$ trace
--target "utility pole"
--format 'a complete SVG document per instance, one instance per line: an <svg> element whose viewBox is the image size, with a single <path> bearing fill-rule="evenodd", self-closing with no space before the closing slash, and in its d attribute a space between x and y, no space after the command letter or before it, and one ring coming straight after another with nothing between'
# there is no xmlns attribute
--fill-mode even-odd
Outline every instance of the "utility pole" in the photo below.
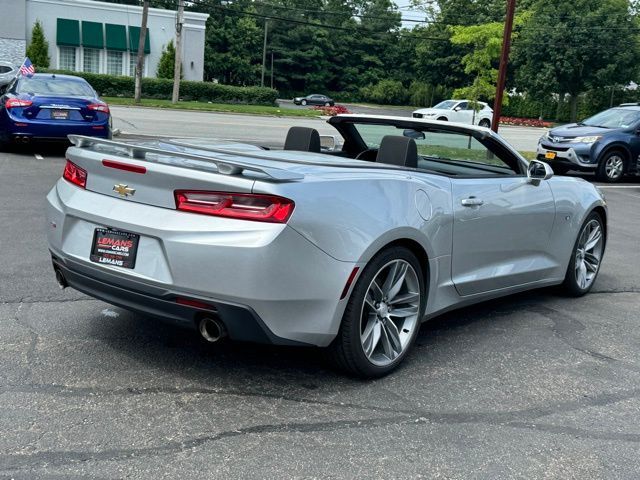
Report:
<svg viewBox="0 0 640 480"><path fill-rule="evenodd" d="M497 133L500 121L503 97L504 93L511 41L515 11L515 6L516 0L507 0L507 10L503 38L502 50L499 69L498 80L495 99L493 117L491 125L492 130Z"/></svg>
<svg viewBox="0 0 640 480"><path fill-rule="evenodd" d="M270 85L272 90L274 87L274 81L273 83L274 77L274 54L272 50L271 55L271 67L270 71L271 75L271 80Z"/></svg>
<svg viewBox="0 0 640 480"><path fill-rule="evenodd" d="M180 80L181 76L182 54L182 30L184 22L184 0L179 0L178 6L176 26L175 64L174 65L174 80L172 96L172 103L176 104L179 98Z"/></svg>
<svg viewBox="0 0 640 480"><path fill-rule="evenodd" d="M264 87L265 68L266 62L267 39L268 31L268 18L265 18L264 32L263 53L262 69L261 80L261 86Z"/></svg>
<svg viewBox="0 0 640 480"><path fill-rule="evenodd" d="M149 5L149 0L144 0L143 6L141 26L138 45L137 58L135 77L135 103L140 103L141 99L141 87L142 75L144 68L144 49L146 37L147 24Z"/></svg>

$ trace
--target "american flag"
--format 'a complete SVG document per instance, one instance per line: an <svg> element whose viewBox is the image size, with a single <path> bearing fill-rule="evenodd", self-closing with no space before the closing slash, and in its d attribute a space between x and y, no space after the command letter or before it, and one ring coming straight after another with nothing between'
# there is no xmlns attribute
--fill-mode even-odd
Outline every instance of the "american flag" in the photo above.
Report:
<svg viewBox="0 0 640 480"><path fill-rule="evenodd" d="M35 72L35 68L29 58L27 57L24 62L20 68L20 74L24 76L29 77L29 78L33 76Z"/></svg>

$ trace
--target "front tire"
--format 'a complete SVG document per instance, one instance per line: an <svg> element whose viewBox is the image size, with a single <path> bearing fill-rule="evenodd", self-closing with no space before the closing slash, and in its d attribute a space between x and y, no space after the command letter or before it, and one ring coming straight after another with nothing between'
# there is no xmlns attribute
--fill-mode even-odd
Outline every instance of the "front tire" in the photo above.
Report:
<svg viewBox="0 0 640 480"><path fill-rule="evenodd" d="M449 120L445 117L440 117L436 119L439 121L447 121Z"/></svg>
<svg viewBox="0 0 640 480"><path fill-rule="evenodd" d="M302 106L306 106L307 105L307 101L305 100L303 100L300 102Z"/></svg>
<svg viewBox="0 0 640 480"><path fill-rule="evenodd" d="M392 247L384 250L374 257L364 269L354 287L343 316L342 322L338 335L328 349L331 361L344 371L363 378L374 378L381 377L396 369L410 351L419 330L425 303L425 287L422 269L416 256L406 247Z"/></svg>
<svg viewBox="0 0 640 480"><path fill-rule="evenodd" d="M565 175L570 169L571 168L561 165L552 165L552 169L555 175Z"/></svg>
<svg viewBox="0 0 640 480"><path fill-rule="evenodd" d="M598 275L605 247L605 233L604 222L601 216L597 212L593 212L587 217L580 230L578 236L574 245L565 277L562 287L565 293L571 296L577 297L582 296L590 291Z"/></svg>
<svg viewBox="0 0 640 480"><path fill-rule="evenodd" d="M622 180L625 173L626 161L625 163L626 156L622 151L616 150L608 152L600 159L596 172L596 176L597 180L608 183L616 183Z"/></svg>

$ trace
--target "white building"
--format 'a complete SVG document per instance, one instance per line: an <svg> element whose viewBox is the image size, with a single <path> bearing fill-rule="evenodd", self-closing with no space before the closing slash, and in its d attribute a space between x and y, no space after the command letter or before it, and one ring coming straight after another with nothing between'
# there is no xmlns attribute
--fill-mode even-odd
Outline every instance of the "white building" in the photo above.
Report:
<svg viewBox="0 0 640 480"><path fill-rule="evenodd" d="M0 0L0 60L9 60L19 65L24 58L26 48L35 22L40 21L49 44L50 68L67 70L130 76L134 74L141 25L142 7L87 0ZM188 80L203 80L205 27L208 14L185 12L182 39L183 79ZM163 48L175 37L176 11L149 8L145 49L145 76L154 77Z"/></svg>

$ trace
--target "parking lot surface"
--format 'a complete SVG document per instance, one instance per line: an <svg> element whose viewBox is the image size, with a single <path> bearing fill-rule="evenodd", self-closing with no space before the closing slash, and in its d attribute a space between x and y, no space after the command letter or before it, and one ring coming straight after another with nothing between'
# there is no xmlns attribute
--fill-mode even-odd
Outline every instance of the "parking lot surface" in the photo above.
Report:
<svg viewBox="0 0 640 480"><path fill-rule="evenodd" d="M44 197L61 173L64 161L62 150L0 154L0 378L0 478L31 479L106 478L488 478L631 479L640 476L640 258L640 181L605 189L610 209L610 236L601 272L592 294L580 299L561 298L552 290L540 290L452 312L422 326L416 348L399 371L383 379L365 382L348 378L327 368L317 350L267 347L243 344L205 345L194 334L144 318L69 290L60 291L55 282L45 241Z"/></svg>

